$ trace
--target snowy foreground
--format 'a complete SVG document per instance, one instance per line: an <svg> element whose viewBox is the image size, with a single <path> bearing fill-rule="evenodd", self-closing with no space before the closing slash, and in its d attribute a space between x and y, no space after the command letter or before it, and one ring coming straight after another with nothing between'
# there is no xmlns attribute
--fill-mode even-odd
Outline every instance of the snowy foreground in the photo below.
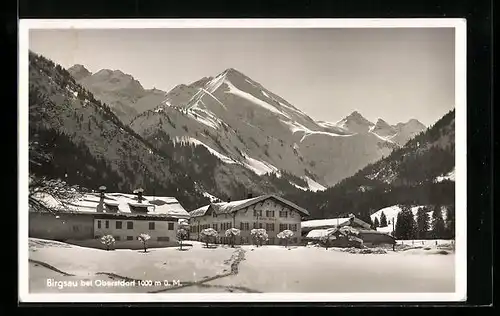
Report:
<svg viewBox="0 0 500 316"><path fill-rule="evenodd" d="M314 247L294 247L287 249L281 246L266 246L257 248L253 246L205 248L203 244L195 242L184 251L174 248L149 249L146 254L140 250L119 250L109 251L80 247L57 242L30 238L29 260L29 284L31 293L68 293L87 292L136 293L157 292L162 293L257 292L347 292L454 292L455 277L454 254L450 249L444 255L441 249L433 248L431 245L382 254L362 254L345 252L335 248L329 249Z"/></svg>

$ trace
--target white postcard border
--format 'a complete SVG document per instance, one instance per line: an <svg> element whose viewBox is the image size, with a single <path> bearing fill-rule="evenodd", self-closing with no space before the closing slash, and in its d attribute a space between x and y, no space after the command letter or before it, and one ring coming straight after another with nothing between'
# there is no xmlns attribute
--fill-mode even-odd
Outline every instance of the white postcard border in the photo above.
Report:
<svg viewBox="0 0 500 316"><path fill-rule="evenodd" d="M19 298L20 302L172 302L180 303L189 302L441 302L466 300L467 262L467 192L466 163L467 159L466 76L466 19L441 18L443 19L132 19L121 19L117 20L101 19L56 20L24 19L19 22L18 60L19 74L18 90L19 95L18 114L18 155L19 178L18 185L18 234ZM37 294L29 293L28 262L29 255L28 242L28 202L26 198L28 191L28 121L29 61L28 57L30 29L114 29L117 28L455 28L455 103L456 115L455 119L456 165L456 235L455 270L455 293L279 293L245 294L236 293L220 294L183 294L177 293L159 294L88 294L84 293L72 294Z"/></svg>

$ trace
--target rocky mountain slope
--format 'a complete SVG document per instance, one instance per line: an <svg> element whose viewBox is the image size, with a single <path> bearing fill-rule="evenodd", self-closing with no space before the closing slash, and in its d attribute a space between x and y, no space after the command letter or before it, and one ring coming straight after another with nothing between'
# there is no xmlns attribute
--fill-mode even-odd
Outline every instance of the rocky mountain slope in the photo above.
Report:
<svg viewBox="0 0 500 316"><path fill-rule="evenodd" d="M29 70L30 86L29 96L30 156L30 174L39 177L44 176L50 179L63 179L69 184L76 184L88 189L95 189L104 184L110 191L130 192L139 186L154 195L175 196L187 210L191 210L207 203L211 200L231 198L236 199L246 198L248 193L259 194L270 193L281 194L299 191L289 180L302 184L301 180L283 172L279 178L275 175L259 175L244 167L233 164L227 165L208 148L197 143L187 142L183 143L173 142L170 136L158 130L152 143L142 137L125 124L113 113L108 105L96 99L93 94L77 83L70 73L50 60L30 52Z"/></svg>
<svg viewBox="0 0 500 316"><path fill-rule="evenodd" d="M67 70L75 79L81 85L92 93L98 100L109 105L113 112L125 123L127 123L138 114L155 106L164 100L165 92L157 89L146 89L134 78L130 75L118 70L103 69L93 74L82 65L76 64Z"/></svg>
<svg viewBox="0 0 500 316"><path fill-rule="evenodd" d="M186 206L193 206L207 201L202 192L182 169L171 158L157 150L120 121L110 110L108 106L95 99L93 95L76 82L68 72L44 57L30 52L29 59L29 77L30 89L29 100L30 152L30 174L63 179L72 184L79 184L92 190L104 184L108 189L129 192L138 187L143 187L146 191L160 195L175 196Z"/></svg>
<svg viewBox="0 0 500 316"><path fill-rule="evenodd" d="M285 197L300 205L308 205L313 218L332 218L350 212L366 218L373 212L382 208L399 204L414 205L454 205L455 201L455 109L445 115L432 126L409 141L403 147L393 150L390 155L374 163L367 166L352 176L343 180L336 185L324 191L311 194L307 192L299 194L290 194Z"/></svg>

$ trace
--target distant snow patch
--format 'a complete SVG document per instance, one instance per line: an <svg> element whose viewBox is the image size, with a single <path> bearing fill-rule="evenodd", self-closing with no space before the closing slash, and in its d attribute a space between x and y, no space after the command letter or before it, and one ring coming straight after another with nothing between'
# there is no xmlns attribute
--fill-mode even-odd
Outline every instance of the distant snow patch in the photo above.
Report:
<svg viewBox="0 0 500 316"><path fill-rule="evenodd" d="M387 233L392 232L392 226L394 220L394 227L396 227L398 213L402 211L399 205L395 205L381 209L374 213L370 216L373 223L376 217L380 223L382 211L385 215L388 223L388 227L378 227L377 230L383 232ZM416 221L418 209L426 205L418 205L420 206L415 206L411 208L411 209ZM442 207L441 211L443 219L446 220L446 208ZM433 211L427 212L430 220L432 217Z"/></svg>
<svg viewBox="0 0 500 316"><path fill-rule="evenodd" d="M217 202L219 199L216 197L207 192L204 192L203 195L204 197L209 198L211 202Z"/></svg>
<svg viewBox="0 0 500 316"><path fill-rule="evenodd" d="M438 176L435 180L435 182L441 182L447 180L451 181L455 181L455 168L452 168L454 169L445 175L443 176Z"/></svg>
<svg viewBox="0 0 500 316"><path fill-rule="evenodd" d="M395 142L390 139L396 135L392 135L392 137L384 137L379 135L374 132L371 131L371 129L374 129L372 128L371 127L369 132L377 137L382 140L388 142L393 143Z"/></svg>
<svg viewBox="0 0 500 316"><path fill-rule="evenodd" d="M298 185L290 181L289 182L290 184L299 189L304 191L308 191L309 189L310 188L306 188Z"/></svg>
<svg viewBox="0 0 500 316"><path fill-rule="evenodd" d="M247 79L245 79L245 81L255 87L257 87L257 85L251 81Z"/></svg>
<svg viewBox="0 0 500 316"><path fill-rule="evenodd" d="M243 154L244 158L245 156L246 162L244 164L246 167L254 171L256 174L261 175L268 173L277 172L278 170L277 168L270 164L250 157L244 153Z"/></svg>
<svg viewBox="0 0 500 316"><path fill-rule="evenodd" d="M307 137L311 135L319 134L331 136L336 137L347 137L352 136L352 134L342 135L344 134L339 134L331 132L317 131L313 131L299 123L295 122L281 120L281 122L288 126L292 132L293 133L299 132L303 132L304 134L300 141L301 142Z"/></svg>
<svg viewBox="0 0 500 316"><path fill-rule="evenodd" d="M321 191L326 190L326 187L325 187L312 179L311 178L306 176L305 179L307 182L310 189L310 190L315 192L317 191Z"/></svg>
<svg viewBox="0 0 500 316"><path fill-rule="evenodd" d="M202 142L194 138L190 137L184 137L180 138L175 138L175 142L180 143L192 143L192 144L204 146L209 152L215 156L224 163L233 164L237 163L237 162L230 158L218 152Z"/></svg>
<svg viewBox="0 0 500 316"><path fill-rule="evenodd" d="M190 116L199 122L205 125L214 129L218 129L218 128L221 123L221 122L216 116L209 112L203 109L196 107L187 113ZM200 113L195 113L198 112Z"/></svg>
<svg viewBox="0 0 500 316"><path fill-rule="evenodd" d="M287 118L290 119L290 118L287 114L282 112L273 106L266 102L261 100L250 94L246 92L242 91L237 88L231 83L228 81L226 81L227 86L229 87L229 91L226 91L226 93L230 93L238 96L245 99L266 109L274 113L278 114Z"/></svg>
<svg viewBox="0 0 500 316"><path fill-rule="evenodd" d="M219 103L222 107L226 108L226 106L219 100L210 92L202 88L201 89L201 90L210 96ZM200 99L201 101L201 98Z"/></svg>

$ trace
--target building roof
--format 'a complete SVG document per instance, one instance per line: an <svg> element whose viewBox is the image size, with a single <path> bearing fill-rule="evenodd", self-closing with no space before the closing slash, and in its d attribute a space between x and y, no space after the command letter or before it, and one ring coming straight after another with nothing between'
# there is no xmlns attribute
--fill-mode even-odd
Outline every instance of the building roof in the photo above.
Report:
<svg viewBox="0 0 500 316"><path fill-rule="evenodd" d="M336 228L331 228L327 229L314 229L308 232L306 236L306 238L314 239L318 239L328 234L336 231ZM387 236L393 238L395 238L394 237L386 233L374 230L358 229L359 233L362 235L366 235L375 234Z"/></svg>
<svg viewBox="0 0 500 316"><path fill-rule="evenodd" d="M189 214L191 217L195 217L204 216L207 212L210 209L217 214L226 214L233 213L237 211L245 208L249 206L265 200L269 198L273 198L281 202L298 211L304 215L308 216L309 212L306 210L287 200L278 196L272 194L268 194L248 199L229 202L211 203L213 204L206 205L199 208L190 212Z"/></svg>
<svg viewBox="0 0 500 316"><path fill-rule="evenodd" d="M351 218L333 218L331 219L325 219L313 220L305 221L301 223L301 228L307 228L326 227L334 227L338 225L339 226L349 222Z"/></svg>
<svg viewBox="0 0 500 316"><path fill-rule="evenodd" d="M334 229L312 229L306 236L306 238L318 238L318 239L324 236L325 236L333 230Z"/></svg>
<svg viewBox="0 0 500 316"><path fill-rule="evenodd" d="M136 214L130 211L130 206L146 206L148 210L147 214L141 214L141 216L148 215L161 216L165 216L177 218L189 218L189 214L174 197L143 196L143 202L138 204L137 196L133 194L115 193L105 193L104 203L113 206L118 206L118 214L133 216ZM100 199L100 193L87 193L78 199L70 201L60 201L56 200L49 195L40 195L35 198L45 204L48 208L66 212L90 212L98 213L97 209ZM106 209L102 213L106 214Z"/></svg>
<svg viewBox="0 0 500 316"><path fill-rule="evenodd" d="M301 223L301 229L306 230L318 228L331 228L339 226L344 226L350 223L351 218L332 218L330 219L325 219L313 220L305 221ZM353 221L359 225L368 229L370 229L370 224L363 221L358 218L354 217Z"/></svg>

